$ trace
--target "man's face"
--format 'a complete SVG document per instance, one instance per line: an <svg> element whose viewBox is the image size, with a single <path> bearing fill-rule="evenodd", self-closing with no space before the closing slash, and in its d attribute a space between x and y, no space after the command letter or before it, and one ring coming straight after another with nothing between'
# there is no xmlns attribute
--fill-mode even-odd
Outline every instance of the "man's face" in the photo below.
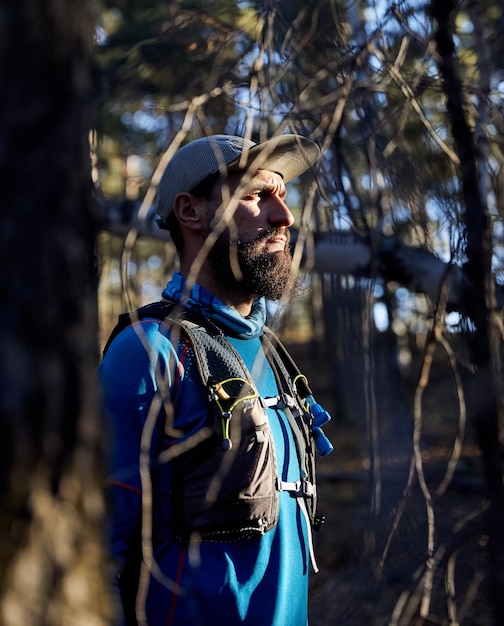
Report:
<svg viewBox="0 0 504 626"><path fill-rule="evenodd" d="M280 174L260 169L244 188L242 183L243 173L232 173L224 182L219 180L214 190L212 202L215 212L222 203L226 207L235 194L238 201L229 226L219 237L209 253L209 261L216 279L227 288L248 295L260 295L272 300L279 300L284 293L290 278L292 259L289 248L290 233L288 229L293 224L293 216L285 203L286 189Z"/></svg>

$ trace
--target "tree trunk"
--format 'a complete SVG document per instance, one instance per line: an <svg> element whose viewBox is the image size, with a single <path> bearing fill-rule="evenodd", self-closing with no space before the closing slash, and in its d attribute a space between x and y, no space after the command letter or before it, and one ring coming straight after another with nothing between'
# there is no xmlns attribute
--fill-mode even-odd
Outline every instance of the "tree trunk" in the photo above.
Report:
<svg viewBox="0 0 504 626"><path fill-rule="evenodd" d="M492 587L497 623L504 623L504 488L503 479L504 457L504 423L502 370L501 359L501 339L495 293L495 286L492 274L492 245L491 226L485 199L481 194L477 167L478 155L473 135L466 118L462 86L458 75L452 29L452 11L454 3L437 0L431 3L432 13L438 24L436 39L448 110L454 140L461 162L461 179L465 212L465 231L467 235L467 263L466 270L473 304L472 319L476 328L472 345L472 359L481 370L487 365L490 373L488 382L490 389L486 406L478 413L476 426L485 469L487 492L490 505L487 518L487 528L489 540L488 553L491 565Z"/></svg>
<svg viewBox="0 0 504 626"><path fill-rule="evenodd" d="M0 546L1 621L5 626L45 624L106 624L108 605L102 573L104 558L99 529L104 509L101 491L97 398L94 374L97 362L97 298L94 248L97 231L92 196L88 133L94 95L91 66L93 22L87 3L76 0L19 0L4 4L0 12L0 76L3 89L0 110L2 193L0 268L3 296L0 330L0 417L2 433L0 440L0 495L1 499Z"/></svg>

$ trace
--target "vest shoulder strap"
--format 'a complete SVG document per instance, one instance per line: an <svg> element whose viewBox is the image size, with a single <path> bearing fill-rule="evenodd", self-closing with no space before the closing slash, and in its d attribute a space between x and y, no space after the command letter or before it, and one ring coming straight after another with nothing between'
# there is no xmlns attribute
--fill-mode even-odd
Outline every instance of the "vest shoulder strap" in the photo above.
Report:
<svg viewBox="0 0 504 626"><path fill-rule="evenodd" d="M151 318L176 324L182 329L189 340L194 352L199 371L203 384L207 386L213 380L220 380L232 378L244 379L253 385L249 372L238 353L226 338L221 330L209 320L198 313L179 308L173 301L164 300L148 304L132 312L120 314L116 325L111 333L103 351L104 356L119 333L135 322ZM302 399L312 395L307 379L301 372L283 344L269 327L264 326L262 340L266 355L278 377L279 386L286 393L290 393L292 385Z"/></svg>
<svg viewBox="0 0 504 626"><path fill-rule="evenodd" d="M219 328L209 320L198 313L179 308L176 303L169 301L159 301L147 305L129 313L124 313L120 315L103 351L103 356L107 353L114 339L125 329L135 322L150 318L174 324L181 328L188 339L194 352L199 373L203 383L206 387L214 381L233 379L237 380L236 396L240 393L243 381L247 381L250 385L254 386L249 372L240 356L227 339ZM233 388L232 380L228 388Z"/></svg>
<svg viewBox="0 0 504 626"><path fill-rule="evenodd" d="M306 376L302 374L297 365L285 347L273 331L269 327L265 326L263 336L263 343L265 347L268 358L272 359L282 373L283 377L287 376L300 397L303 399L312 395Z"/></svg>

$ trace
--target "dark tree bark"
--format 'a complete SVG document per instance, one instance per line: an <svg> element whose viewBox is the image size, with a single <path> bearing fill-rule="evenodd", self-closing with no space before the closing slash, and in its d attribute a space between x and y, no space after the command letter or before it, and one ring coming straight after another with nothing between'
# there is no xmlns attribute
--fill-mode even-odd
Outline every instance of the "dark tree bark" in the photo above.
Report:
<svg viewBox="0 0 504 626"><path fill-rule="evenodd" d="M87 3L76 0L19 0L4 3L0 9L0 81L3 86L0 102L0 164L3 206L0 216L0 267L3 303L0 312L0 466L0 584L3 591L0 621L4 624L106 624L107 602L100 570L104 562L99 531L103 510L99 476L99 442L97 398L94 374L97 362L97 305L94 248L97 231L92 195L88 132L94 97L91 52L94 22Z"/></svg>
<svg viewBox="0 0 504 626"><path fill-rule="evenodd" d="M484 375L488 380L481 381L489 391L486 406L478 412L476 425L485 469L486 484L490 505L487 518L489 542L488 552L491 564L493 595L497 624L504 623L504 491L503 487L504 437L503 389L501 359L501 338L496 314L497 308L494 279L491 272L492 252L492 240L490 222L485 200L481 195L477 167L478 155L473 135L467 121L462 89L456 62L452 23L454 3L443 0L436 0L431 3L432 14L437 22L436 44L439 54L449 117L452 127L452 133L461 164L461 178L465 211L466 251L468 260L466 270L473 306L472 318L476 328L472 345L472 359L480 368L490 363L489 372Z"/></svg>

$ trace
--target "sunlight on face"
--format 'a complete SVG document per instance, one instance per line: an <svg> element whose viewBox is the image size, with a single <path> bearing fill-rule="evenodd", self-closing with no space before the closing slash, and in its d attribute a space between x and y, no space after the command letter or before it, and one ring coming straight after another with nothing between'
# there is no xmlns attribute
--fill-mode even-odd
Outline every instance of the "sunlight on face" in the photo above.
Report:
<svg viewBox="0 0 504 626"><path fill-rule="evenodd" d="M293 223L293 216L284 201L286 196L285 186L280 175L261 169L250 180L245 182L243 173L233 173L225 182L220 184L218 197L223 198L218 207L215 202L215 217L224 219L226 215L226 208L235 206L232 215L232 222L219 236L208 257L215 279L227 288L249 295L259 295L271 300L278 300L283 296L291 276L292 257L289 249L290 234L288 227ZM213 227L209 224L207 236Z"/></svg>

